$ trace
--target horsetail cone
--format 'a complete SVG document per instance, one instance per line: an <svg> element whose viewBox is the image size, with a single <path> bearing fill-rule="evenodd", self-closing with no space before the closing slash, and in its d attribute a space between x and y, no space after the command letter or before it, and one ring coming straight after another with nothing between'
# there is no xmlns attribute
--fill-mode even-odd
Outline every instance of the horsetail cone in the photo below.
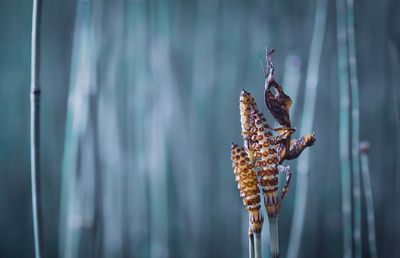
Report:
<svg viewBox="0 0 400 258"><path fill-rule="evenodd" d="M242 90L240 96L240 116L242 132L241 132L244 142L244 146L247 153L252 163L254 163L254 151L251 147L252 143L251 138L251 133L250 131L252 126L251 125L250 119L251 111L254 110L258 110L257 105L254 99L249 92L248 92L243 89Z"/></svg>
<svg viewBox="0 0 400 258"><path fill-rule="evenodd" d="M267 124L265 119L262 114L256 110L252 110L251 117L251 122L252 126L251 131L252 136L251 139L253 143L252 146L256 160L255 165L258 169L259 182L263 190L265 206L269 217L274 217L278 214L280 206L280 199L278 195L278 176L279 178L277 146L271 131L271 127Z"/></svg>
<svg viewBox="0 0 400 258"><path fill-rule="evenodd" d="M233 164L235 179L237 183L241 198L243 199L243 203L245 207L249 213L249 218L250 226L249 231L255 233L261 232L263 223L263 218L262 214L260 210L261 206L260 202L261 202L259 193L260 193L258 186L257 176L254 171L254 167L244 149L233 143L232 142L231 151L231 157Z"/></svg>

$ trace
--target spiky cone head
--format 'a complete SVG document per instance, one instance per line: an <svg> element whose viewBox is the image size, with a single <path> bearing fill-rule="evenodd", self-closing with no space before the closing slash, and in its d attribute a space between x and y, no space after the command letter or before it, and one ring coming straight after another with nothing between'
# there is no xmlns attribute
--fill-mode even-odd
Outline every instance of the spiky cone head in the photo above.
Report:
<svg viewBox="0 0 400 258"><path fill-rule="evenodd" d="M261 113L255 110L252 110L251 119L252 128L251 129L252 139L255 158L255 165L258 169L259 182L263 190L264 200L267 212L269 217L274 217L278 214L280 206L280 199L278 195L278 182L279 174L278 167L277 145L272 134L271 127L267 124L265 119Z"/></svg>
<svg viewBox="0 0 400 258"><path fill-rule="evenodd" d="M251 129L250 119L250 115L252 110L258 110L257 105L254 99L251 94L243 89L242 90L240 94L240 117L242 132L241 132L244 142L244 146L247 153L249 157L251 162L254 163L254 150L250 147L252 146L250 129Z"/></svg>
<svg viewBox="0 0 400 258"><path fill-rule="evenodd" d="M250 230L255 233L261 232L263 223L263 217L260 211L261 206L260 203L261 202L259 193L260 193L258 186L257 176L254 171L254 167L244 149L233 143L232 142L231 151L231 157L233 164L235 179L238 185L238 188L243 201L244 206L248 210L249 214Z"/></svg>

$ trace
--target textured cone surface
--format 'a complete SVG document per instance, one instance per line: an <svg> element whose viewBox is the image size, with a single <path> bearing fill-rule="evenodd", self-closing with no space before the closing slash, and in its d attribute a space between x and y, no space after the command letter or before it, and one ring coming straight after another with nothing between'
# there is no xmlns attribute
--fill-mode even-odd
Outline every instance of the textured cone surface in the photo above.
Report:
<svg viewBox="0 0 400 258"><path fill-rule="evenodd" d="M274 216L279 212L280 202L278 195L278 174L279 172L277 168L278 163L277 148L275 141L270 128L262 114L256 110L252 110L250 122L252 126L251 131L254 153L256 161L255 160L255 165L259 168L258 173L260 185L262 186L264 194L264 201L266 206L267 212L269 216Z"/></svg>
<svg viewBox="0 0 400 258"><path fill-rule="evenodd" d="M243 138L246 151L252 163L254 162L254 150L252 149L251 132L250 133L251 129L252 126L250 122L250 118L252 110L256 110L258 109L256 103L254 99L248 91L242 90L240 96L240 117L241 123L242 133L241 133Z"/></svg>
<svg viewBox="0 0 400 258"><path fill-rule="evenodd" d="M233 164L235 179L238 185L238 188L240 192L240 196L242 197L244 205L248 211L250 216L250 224L252 232L261 232L262 227L263 219L262 215L260 211L261 206L260 203L261 202L260 198L257 177L254 171L254 167L251 162L247 154L243 148L235 144L232 144L231 151L231 157Z"/></svg>

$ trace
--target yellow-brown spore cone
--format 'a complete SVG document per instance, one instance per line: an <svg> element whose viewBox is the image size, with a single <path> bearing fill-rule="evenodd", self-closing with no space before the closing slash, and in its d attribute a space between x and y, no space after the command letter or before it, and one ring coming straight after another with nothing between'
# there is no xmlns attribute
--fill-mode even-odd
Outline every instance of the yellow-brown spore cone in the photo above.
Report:
<svg viewBox="0 0 400 258"><path fill-rule="evenodd" d="M252 130L251 128L252 139L255 158L255 166L259 168L258 173L260 185L262 186L264 194L264 200L268 215L273 217L279 212L280 202L277 191L278 191L278 176L279 172L277 167L278 165L277 146L271 133L270 128L262 114L254 110L251 115Z"/></svg>
<svg viewBox="0 0 400 258"><path fill-rule="evenodd" d="M238 188L240 191L240 196L242 197L244 206L245 206L249 213L250 226L252 231L256 233L261 232L263 222L263 218L259 208L261 208L259 191L256 173L253 171L254 167L251 162L247 154L243 148L235 144L232 144L231 151L231 156L233 164L235 179L238 184Z"/></svg>
<svg viewBox="0 0 400 258"><path fill-rule="evenodd" d="M254 162L254 151L251 147L252 144L251 139L251 128L250 117L252 110L257 110L257 106L255 101L254 99L248 91L242 90L240 96L240 119L241 123L242 133L241 132L244 142L246 151L252 163Z"/></svg>

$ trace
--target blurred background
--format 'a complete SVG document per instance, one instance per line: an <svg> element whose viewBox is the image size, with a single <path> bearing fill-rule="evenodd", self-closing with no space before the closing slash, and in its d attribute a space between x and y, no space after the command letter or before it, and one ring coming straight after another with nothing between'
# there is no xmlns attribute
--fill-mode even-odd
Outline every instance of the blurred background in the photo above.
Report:
<svg viewBox="0 0 400 258"><path fill-rule="evenodd" d="M230 158L230 141L242 144L239 114L239 94L242 87L252 93L271 125L275 122L263 105L264 76L258 59L266 46L274 48L275 78L293 99L292 122L299 130L307 120L317 135L317 143L307 151L305 162L308 166L305 186L298 177L296 161L288 162L294 175L291 187L282 208L279 222L282 257L286 257L290 248L292 257L343 257L343 233L351 228L344 227L342 212L342 183L339 146L340 78L349 76L339 68L343 28L340 22L354 15L355 55L345 60L356 61L360 109L360 139L370 142L369 161L374 207L377 251L379 257L400 257L400 176L399 172L400 138L399 94L400 72L400 4L396 0L355 1L354 9L341 7L341 2L322 0L290 1L199 0L195 1L167 0L80 0L74 1L44 0L42 13L41 94L42 171L41 179L46 257L247 257L247 215L236 188ZM0 0L0 172L0 257L34 257L31 202L29 141L31 0ZM362 257L371 257L365 194L365 182L361 180ZM294 208L302 190L306 193L301 233L297 247L290 247L293 222L300 216ZM263 232L265 257L268 257L267 224ZM314 101L307 85L315 85L315 107L306 105Z"/></svg>

